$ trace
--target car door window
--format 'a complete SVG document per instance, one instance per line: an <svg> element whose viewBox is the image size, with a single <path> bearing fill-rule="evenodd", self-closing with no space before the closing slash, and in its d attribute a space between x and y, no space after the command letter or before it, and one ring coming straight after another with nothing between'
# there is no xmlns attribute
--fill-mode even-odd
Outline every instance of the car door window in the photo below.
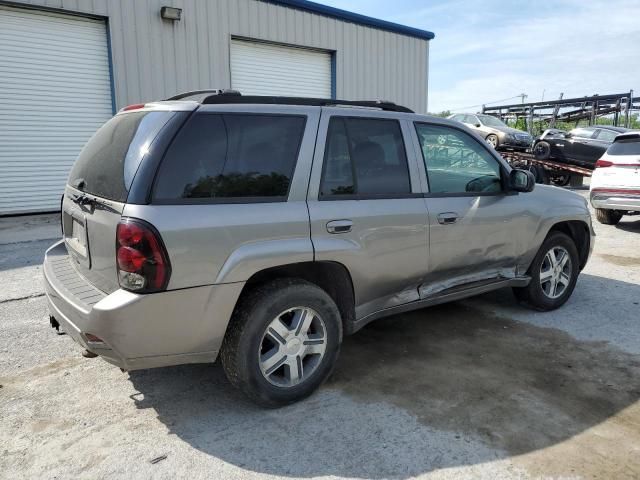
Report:
<svg viewBox="0 0 640 480"><path fill-rule="evenodd" d="M494 194L502 191L501 167L499 163L486 149L482 144L466 133L450 127L419 123L415 125L427 172L430 194Z"/></svg>
<svg viewBox="0 0 640 480"><path fill-rule="evenodd" d="M595 139L600 140L608 143L612 143L618 134L618 133L610 130L600 129L599 128L596 132Z"/></svg>
<svg viewBox="0 0 640 480"><path fill-rule="evenodd" d="M570 133L572 137L585 138L592 138L594 132L594 128L575 128L568 133Z"/></svg>
<svg viewBox="0 0 640 480"><path fill-rule="evenodd" d="M405 148L399 123L395 120L358 118L334 117L329 122L320 189L320 198L325 199L348 196L366 197L406 195L411 193L410 179Z"/></svg>
<svg viewBox="0 0 640 480"><path fill-rule="evenodd" d="M476 116L472 115L465 115L465 118L464 123L475 125L479 123L479 122Z"/></svg>

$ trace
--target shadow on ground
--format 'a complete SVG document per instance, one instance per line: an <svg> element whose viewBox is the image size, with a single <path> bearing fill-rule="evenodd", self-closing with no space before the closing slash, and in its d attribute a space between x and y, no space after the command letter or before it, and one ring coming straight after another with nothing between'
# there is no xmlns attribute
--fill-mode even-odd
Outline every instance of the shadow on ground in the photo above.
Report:
<svg viewBox="0 0 640 480"><path fill-rule="evenodd" d="M640 399L640 357L613 348L605 342L581 342L560 331L496 317L460 302L380 320L345 340L336 372L321 392L302 403L278 410L262 410L253 406L228 385L219 366L189 366L131 373L129 377L140 394L133 396L139 408L153 408L170 432L199 450L230 463L257 472L295 477L330 475L353 477L403 478L441 468L466 464L475 464L543 449L567 440L608 419ZM640 286L607 280L634 297L640 297ZM618 439L609 438L607 442L613 450ZM616 329L615 316L606 319ZM563 309L547 315L563 316Z"/></svg>
<svg viewBox="0 0 640 480"><path fill-rule="evenodd" d="M616 228L628 232L640 232L640 220L635 220L639 217L635 217L623 217L622 221L616 225Z"/></svg>

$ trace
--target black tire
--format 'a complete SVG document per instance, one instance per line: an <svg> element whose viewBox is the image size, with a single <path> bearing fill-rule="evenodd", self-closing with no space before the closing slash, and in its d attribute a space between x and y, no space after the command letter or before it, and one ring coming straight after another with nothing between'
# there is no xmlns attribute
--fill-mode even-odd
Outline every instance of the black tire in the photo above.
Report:
<svg viewBox="0 0 640 480"><path fill-rule="evenodd" d="M493 134L489 134L486 138L487 143L491 146L496 149L500 146L499 143L499 139L497 135Z"/></svg>
<svg viewBox="0 0 640 480"><path fill-rule="evenodd" d="M596 209L596 218L599 223L607 225L617 225L621 219L623 215L622 213L616 210L606 209Z"/></svg>
<svg viewBox="0 0 640 480"><path fill-rule="evenodd" d="M580 270L578 251L574 242L568 235L560 232L552 232L548 236L540 248L529 269L528 274L532 277L528 286L524 287L513 288L514 293L519 302L529 307L539 311L548 311L556 309L563 305L571 295L575 287ZM550 298L544 291L540 281L541 268L545 259L546 254L554 247L563 247L569 254L571 276L569 282L560 296L556 298Z"/></svg>
<svg viewBox="0 0 640 480"><path fill-rule="evenodd" d="M546 170L543 166L539 165L532 165L530 170L533 174L535 178L536 183L548 185L550 182L549 176Z"/></svg>
<svg viewBox="0 0 640 480"><path fill-rule="evenodd" d="M533 150L534 155L537 160L546 160L550 158L551 152L551 147L549 143L545 141L539 141L534 145Z"/></svg>
<svg viewBox="0 0 640 480"><path fill-rule="evenodd" d="M326 380L333 370L338 356L342 338L342 324L339 311L334 301L324 290L309 282L299 279L281 278L257 287L242 298L237 305L227 330L220 354L223 367L228 380L256 403L263 406L273 408L290 404L309 396ZM326 349L320 361L308 378L295 385L287 387L275 386L267 380L260 369L260 350L267 327L282 312L295 307L308 307L317 312L324 322L326 338Z"/></svg>
<svg viewBox="0 0 640 480"><path fill-rule="evenodd" d="M572 180L572 175L570 174L552 174L550 177L550 182L554 185L562 187L564 187L570 184Z"/></svg>

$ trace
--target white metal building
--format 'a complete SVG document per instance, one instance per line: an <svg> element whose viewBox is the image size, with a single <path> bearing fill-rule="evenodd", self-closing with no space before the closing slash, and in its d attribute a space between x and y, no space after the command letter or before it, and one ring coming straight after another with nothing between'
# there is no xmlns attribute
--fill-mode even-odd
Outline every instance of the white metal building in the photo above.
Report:
<svg viewBox="0 0 640 480"><path fill-rule="evenodd" d="M57 210L68 171L80 149L96 129L120 108L129 104L166 98L182 91L211 88L235 88L245 94L306 96L351 99L386 99L409 107L418 112L427 112L428 48L432 33L301 0L0 0L0 215ZM165 11L161 15L162 6L181 9ZM165 18L180 13L180 19Z"/></svg>

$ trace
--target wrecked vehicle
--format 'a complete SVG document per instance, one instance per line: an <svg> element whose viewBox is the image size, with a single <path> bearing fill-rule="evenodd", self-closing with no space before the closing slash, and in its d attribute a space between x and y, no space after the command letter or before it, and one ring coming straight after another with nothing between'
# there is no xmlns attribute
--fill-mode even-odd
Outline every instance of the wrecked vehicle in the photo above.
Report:
<svg viewBox="0 0 640 480"><path fill-rule="evenodd" d="M278 97L247 97L233 91L190 92L166 101L126 107L99 129L81 152L69 176L62 203L63 238L47 251L43 267L52 325L62 327L80 346L125 370L221 360L228 379L256 402L275 407L302 399L316 390L332 371L344 335L353 334L373 320L510 286L521 302L541 311L558 308L568 300L593 248L593 232L586 201L576 193L535 184L531 172L512 169L494 150L461 123L417 114L393 103Z"/></svg>
<svg viewBox="0 0 640 480"><path fill-rule="evenodd" d="M633 131L627 128L601 125L575 128L568 132L557 129L547 129L535 140L532 151L537 160L551 160L592 170L596 168L596 163L603 155L618 135Z"/></svg>

